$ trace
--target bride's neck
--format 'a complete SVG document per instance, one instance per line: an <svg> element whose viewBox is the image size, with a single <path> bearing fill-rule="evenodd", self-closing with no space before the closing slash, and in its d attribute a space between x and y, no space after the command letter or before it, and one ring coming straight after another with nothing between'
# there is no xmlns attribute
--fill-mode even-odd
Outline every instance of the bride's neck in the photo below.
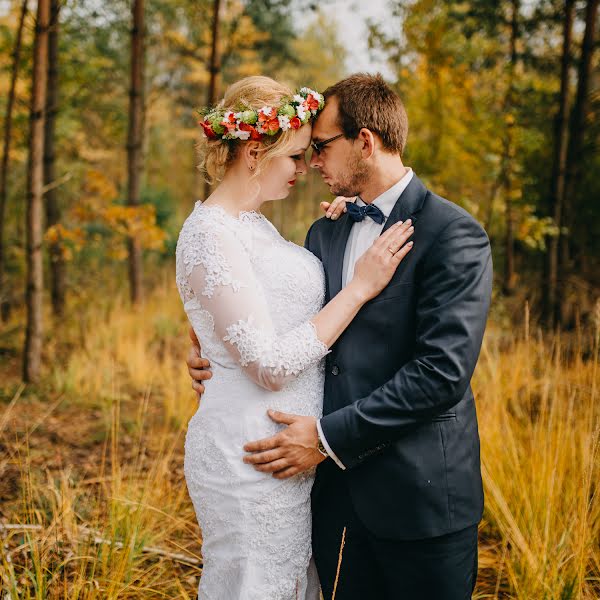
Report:
<svg viewBox="0 0 600 600"><path fill-rule="evenodd" d="M259 210L264 201L260 194L260 189L256 181L252 181L249 173L243 169L234 168L227 171L223 179L206 200L204 204L211 205L219 205L229 213L236 217L242 212L255 211Z"/></svg>

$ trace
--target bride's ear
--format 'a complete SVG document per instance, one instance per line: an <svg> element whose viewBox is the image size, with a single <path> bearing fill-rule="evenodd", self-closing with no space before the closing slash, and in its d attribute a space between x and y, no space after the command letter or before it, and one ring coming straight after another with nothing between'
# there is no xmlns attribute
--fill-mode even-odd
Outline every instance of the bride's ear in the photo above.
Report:
<svg viewBox="0 0 600 600"><path fill-rule="evenodd" d="M262 149L260 142L254 141L250 141L243 145L242 157L246 165L250 171L254 171L257 166L259 156Z"/></svg>

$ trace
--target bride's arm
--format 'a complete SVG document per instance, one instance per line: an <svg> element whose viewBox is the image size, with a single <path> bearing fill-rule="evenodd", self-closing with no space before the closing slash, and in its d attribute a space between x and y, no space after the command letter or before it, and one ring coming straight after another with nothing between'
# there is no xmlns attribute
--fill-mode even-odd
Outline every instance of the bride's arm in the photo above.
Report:
<svg viewBox="0 0 600 600"><path fill-rule="evenodd" d="M351 321L363 304L378 293L388 282L401 260L410 249L408 245L400 249L411 234L408 224L392 227L376 241L373 246L357 264L354 279L311 320L281 335L276 334L261 286L254 276L250 260L243 246L233 233L225 229L216 228L210 231L203 230L194 232L196 239L187 239L181 250L189 283L203 309L210 313L216 334L222 339L231 355L257 384L269 390L278 390L290 379L299 375L302 371L322 358ZM391 246L400 250L394 255L387 249Z"/></svg>

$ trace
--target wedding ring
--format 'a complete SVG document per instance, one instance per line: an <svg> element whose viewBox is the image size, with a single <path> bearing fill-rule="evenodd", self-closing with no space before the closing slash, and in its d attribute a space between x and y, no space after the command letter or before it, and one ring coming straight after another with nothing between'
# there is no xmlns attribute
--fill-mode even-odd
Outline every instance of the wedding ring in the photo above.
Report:
<svg viewBox="0 0 600 600"><path fill-rule="evenodd" d="M388 247L387 250L393 255L395 255L395 251L390 247Z"/></svg>

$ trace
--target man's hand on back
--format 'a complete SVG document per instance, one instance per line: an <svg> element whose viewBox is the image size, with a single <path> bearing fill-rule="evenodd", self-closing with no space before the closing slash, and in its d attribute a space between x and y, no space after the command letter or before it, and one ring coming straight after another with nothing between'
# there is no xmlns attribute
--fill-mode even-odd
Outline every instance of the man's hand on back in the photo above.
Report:
<svg viewBox="0 0 600 600"><path fill-rule="evenodd" d="M204 393L205 388L202 382L212 378L212 373L210 370L210 362L201 356L201 347L193 328L190 327L189 334L192 344L189 350L186 362L190 376L192 379L192 387L200 397Z"/></svg>

